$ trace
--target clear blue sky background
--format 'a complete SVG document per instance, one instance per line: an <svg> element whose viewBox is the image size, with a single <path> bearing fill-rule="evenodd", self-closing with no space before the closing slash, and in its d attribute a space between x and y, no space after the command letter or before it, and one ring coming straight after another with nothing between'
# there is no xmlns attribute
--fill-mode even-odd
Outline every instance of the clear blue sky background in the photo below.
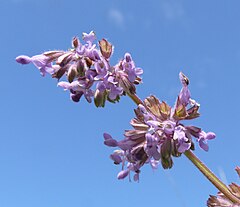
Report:
<svg viewBox="0 0 240 207"><path fill-rule="evenodd" d="M115 105L108 103L104 109L96 109L93 104L87 104L84 98L78 105L69 100L69 94L56 86L57 82L49 77L42 78L34 65L21 66L15 62L15 57L24 54L32 56L54 48L67 50L70 46L72 37L76 35L81 36L82 32L95 31L99 39L105 37L116 46L112 61L113 65L127 52L131 53L137 66L144 68L143 84L137 88L138 94L142 99L152 93L172 105L181 87L178 78L179 71L183 71L189 78L192 97L201 103L201 117L193 122L207 131L214 131L218 137L209 143L211 150L207 153L197 148L195 152L224 182L238 181L234 169L240 162L240 155L239 151L240 141L239 131L240 101L240 2L236 0L228 1L223 0L203 1L160 0L138 1L117 0L113 1L101 0L84 1L80 0L0 0L0 21L1 29L0 36L1 58L0 147L0 207L105 207L162 206L199 207L204 206L209 194L216 194L217 190L204 178L184 156L174 160L174 167L167 171L160 168L153 172L149 166L144 167L139 183L117 180L116 176L121 167L114 166L109 157L112 150L104 146L102 135L105 130L121 140L124 129L130 129L129 121L134 115L133 110L135 106L127 97L123 97L120 103Z"/></svg>

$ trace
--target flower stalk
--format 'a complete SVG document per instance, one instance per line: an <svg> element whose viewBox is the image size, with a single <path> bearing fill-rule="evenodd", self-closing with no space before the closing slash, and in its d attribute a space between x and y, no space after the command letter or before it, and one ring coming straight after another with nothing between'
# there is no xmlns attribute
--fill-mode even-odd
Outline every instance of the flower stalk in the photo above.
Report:
<svg viewBox="0 0 240 207"><path fill-rule="evenodd" d="M190 150L185 151L184 154L201 172L217 189L221 192L230 200L234 203L240 204L240 200L232 194L230 190L220 179L216 177L206 165L189 149ZM139 97L135 94L132 94L128 93L128 95L133 101L135 103L138 105L143 103Z"/></svg>
<svg viewBox="0 0 240 207"><path fill-rule="evenodd" d="M220 180L212 173L210 169L208 169L206 165L190 150L189 150L184 153L187 158L197 167L210 182L221 192L230 200L234 203L240 204L240 200L232 194L229 188Z"/></svg>
<svg viewBox="0 0 240 207"><path fill-rule="evenodd" d="M136 105L142 104L143 103L141 99L134 93L127 93L128 96L132 99L135 104L136 102Z"/></svg>

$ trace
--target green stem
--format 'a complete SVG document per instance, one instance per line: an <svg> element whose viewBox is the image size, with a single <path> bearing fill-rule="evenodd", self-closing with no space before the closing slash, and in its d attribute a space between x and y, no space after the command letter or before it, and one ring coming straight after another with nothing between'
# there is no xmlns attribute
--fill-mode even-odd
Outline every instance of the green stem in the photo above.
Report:
<svg viewBox="0 0 240 207"><path fill-rule="evenodd" d="M230 200L234 203L236 203L240 204L240 200L232 194L229 188L220 180L212 173L210 169L208 169L206 165L198 158L197 157L191 150L186 150L184 154L203 174L217 189L221 192Z"/></svg>
<svg viewBox="0 0 240 207"><path fill-rule="evenodd" d="M202 161L197 158L191 150L187 150L184 154L203 174L217 189L221 192L230 200L234 203L240 204L240 200L235 196L231 193L230 189L220 180L212 173L210 169L208 169L206 165L204 165ZM138 105L143 103L139 97L135 94L133 94L127 93L130 98Z"/></svg>
<svg viewBox="0 0 240 207"><path fill-rule="evenodd" d="M135 94L127 93L128 96L138 105L143 103L139 97Z"/></svg>

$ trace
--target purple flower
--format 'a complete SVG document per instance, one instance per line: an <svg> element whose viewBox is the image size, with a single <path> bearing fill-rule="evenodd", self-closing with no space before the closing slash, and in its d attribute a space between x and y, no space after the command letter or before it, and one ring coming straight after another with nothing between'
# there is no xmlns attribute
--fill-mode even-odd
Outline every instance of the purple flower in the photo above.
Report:
<svg viewBox="0 0 240 207"><path fill-rule="evenodd" d="M183 126L179 125L180 126L175 127L173 138L173 140L177 140L178 144L177 145L178 152L182 153L189 149L190 149L191 145L190 139L188 138L186 133L185 130L186 130Z"/></svg>
<svg viewBox="0 0 240 207"><path fill-rule="evenodd" d="M83 39L87 44L88 42L89 47L90 45L90 48L93 42L96 38L96 36L94 32L95 31L91 31L89 34L85 33L83 33L82 37L83 35Z"/></svg>
<svg viewBox="0 0 240 207"><path fill-rule="evenodd" d="M174 107L170 107L165 101L161 102L154 96L150 96L144 100L143 104L139 104L137 109L135 111L136 116L130 123L134 129L125 131L123 140L119 141L114 140L114 146L117 145L120 149L122 155L118 154L118 157L113 159L115 164L122 163L123 167L122 171L119 173L118 178L122 179L129 175L132 172L136 173L133 178L137 180L139 179L140 168L145 164L150 164L153 169L156 169L160 162L165 170L173 166L173 162L172 157L179 157L181 154L190 149L194 149L193 137L195 137L201 148L207 151L208 149L207 141L215 138L215 134L211 132L206 133L199 128L194 126L185 126L181 121L197 118L199 115L198 111L200 106L197 102L190 99L190 93L188 89L188 85L189 81L184 74L180 73L180 80L182 84L182 88L180 92ZM126 61L131 61L130 55L125 57ZM110 135L108 135L109 142L111 143L112 139ZM104 143L108 146L111 145L106 142L106 134Z"/></svg>
<svg viewBox="0 0 240 207"><path fill-rule="evenodd" d="M19 63L23 64L27 64L32 63L39 69L42 76L45 76L46 73L53 74L54 72L54 68L52 68L52 65L50 61L50 58L42 54L43 55L38 55L31 57L30 57L23 55L17 57L16 60Z"/></svg>
<svg viewBox="0 0 240 207"><path fill-rule="evenodd" d="M145 149L144 149L146 153L148 156L149 157L153 157L155 161L156 160L159 160L161 156L160 153L159 147L158 144L159 140L158 137L149 133L146 133L145 137L146 139L146 144Z"/></svg>
<svg viewBox="0 0 240 207"><path fill-rule="evenodd" d="M73 101L78 102L80 99L82 95L84 95L87 101L90 102L91 102L92 98L94 94L92 90L88 87L86 82L83 80L77 80L70 83L65 81L62 81L58 83L58 86L62 87L65 90L70 90L71 93L70 96L71 97Z"/></svg>
<svg viewBox="0 0 240 207"><path fill-rule="evenodd" d="M109 88L109 96L108 96L110 100L114 100L123 93L123 89L122 88L117 86L113 84L111 84Z"/></svg>
<svg viewBox="0 0 240 207"><path fill-rule="evenodd" d="M202 131L199 133L199 137L198 139L199 145L203 150L208 151L209 148L207 144L207 141L215 138L216 137L215 133L211 132L205 133L207 132Z"/></svg>
<svg viewBox="0 0 240 207"><path fill-rule="evenodd" d="M179 95L179 99L182 105L183 104L185 106L187 106L189 104L190 96L190 92L188 88L189 81L187 77L181 72L180 71L179 76L180 80L183 86L181 90Z"/></svg>
<svg viewBox="0 0 240 207"><path fill-rule="evenodd" d="M123 71L128 75L128 78L130 82L134 82L138 76L142 75L143 72L142 69L138 68L135 67L135 64L133 60L132 59L131 55L128 53L126 53L122 62Z"/></svg>
<svg viewBox="0 0 240 207"><path fill-rule="evenodd" d="M57 84L65 89L63 90L69 90L71 99L75 102L79 102L81 97L84 95L87 101L91 102L94 96L94 101L96 107L104 107L106 101L113 103L119 102L121 96L130 93L132 94L136 92L135 84L136 85L142 82L140 76L143 72L141 68L135 68L135 64L130 54L126 53L123 59L119 61L119 63L114 66L110 66L110 58L113 52L113 45L105 39L100 40L98 45L93 42L97 39L95 34L92 30L89 34L83 33L82 40L83 38L83 44L76 36L72 40L72 49L65 51L60 51L58 50L45 52L42 54L31 57L23 55L16 58L17 63L26 64L33 63L40 71L41 75L45 76L48 72L52 77L58 80L66 78L66 80L62 80Z"/></svg>
<svg viewBox="0 0 240 207"><path fill-rule="evenodd" d="M123 161L120 155L116 150L114 153L110 155L110 157L114 162L114 164L119 164Z"/></svg>
<svg viewBox="0 0 240 207"><path fill-rule="evenodd" d="M119 145L118 144L116 140L112 138L112 136L110 134L104 133L104 135L103 135L105 140L104 143L106 145L111 147L115 147Z"/></svg>

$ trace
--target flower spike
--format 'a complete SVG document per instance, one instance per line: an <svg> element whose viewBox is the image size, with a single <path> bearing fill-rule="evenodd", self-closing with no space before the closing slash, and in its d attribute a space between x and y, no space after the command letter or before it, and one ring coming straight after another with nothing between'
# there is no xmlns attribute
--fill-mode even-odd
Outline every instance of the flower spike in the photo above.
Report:
<svg viewBox="0 0 240 207"><path fill-rule="evenodd" d="M100 40L98 45L95 44L96 36L92 30L89 34L83 33L83 44L76 36L72 40L72 48L67 51L58 50L45 52L42 54L31 57L23 55L17 57L16 61L21 64L27 64L32 63L39 69L42 76L49 74L58 80L63 79L65 75L67 80L62 80L57 84L65 90L69 90L71 99L75 102L79 102L83 95L88 102L91 103L93 98L96 106L99 107L104 107L106 101L113 103L119 102L121 96L127 94L136 94L136 85L142 82L140 76L143 72L141 68L137 68L130 54L126 53L123 59L113 66L110 65L110 59L113 53L113 45L105 39Z"/></svg>

